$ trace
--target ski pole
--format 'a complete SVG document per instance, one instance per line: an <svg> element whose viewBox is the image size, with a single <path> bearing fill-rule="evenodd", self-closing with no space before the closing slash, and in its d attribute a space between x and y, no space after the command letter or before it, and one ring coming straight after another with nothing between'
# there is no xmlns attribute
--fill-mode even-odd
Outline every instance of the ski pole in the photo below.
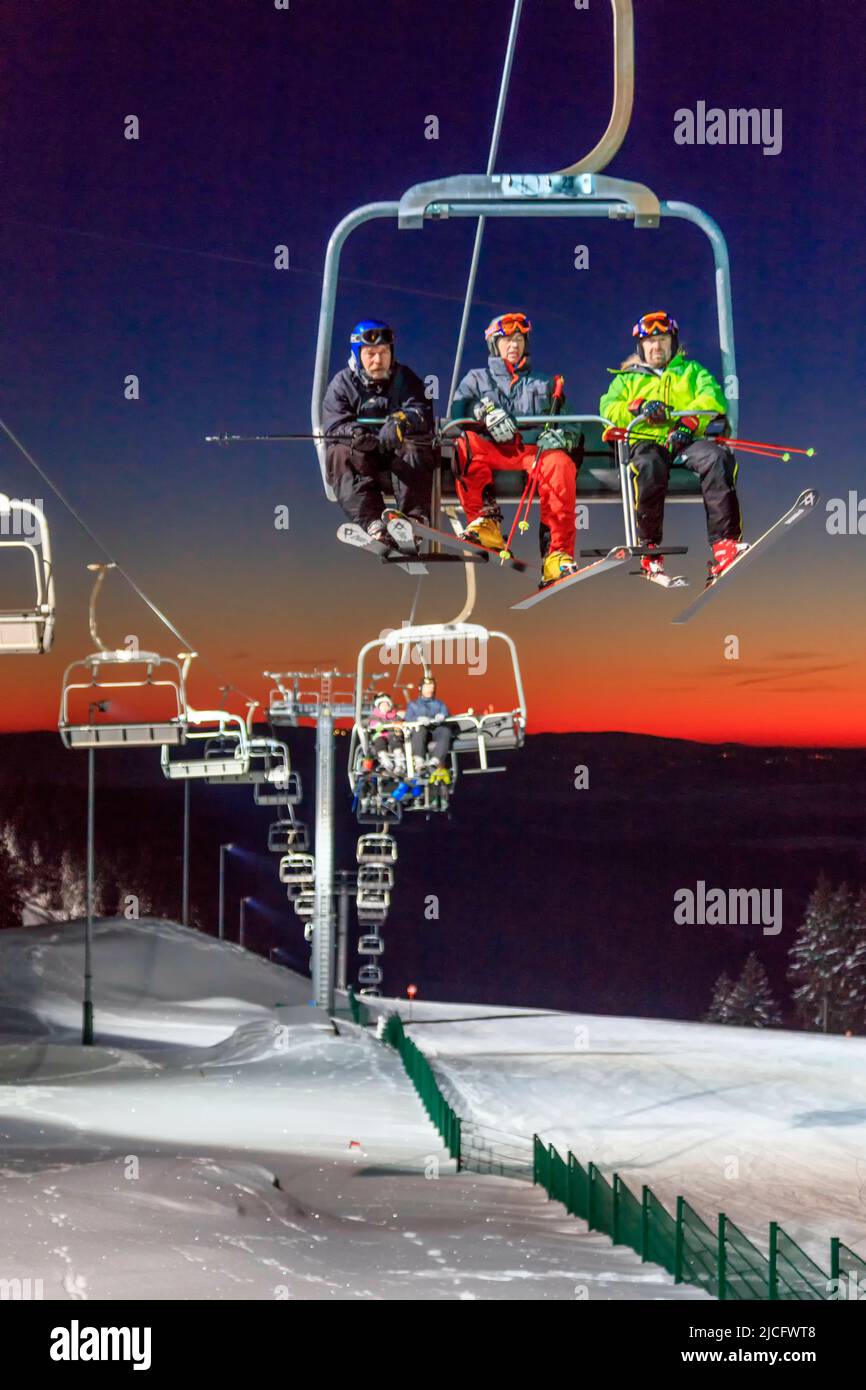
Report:
<svg viewBox="0 0 866 1390"><path fill-rule="evenodd" d="M810 457L815 456L816 450L812 447L805 448L794 446L786 446L771 444L765 442L749 440L738 438L726 437L726 442L736 446L749 446L776 451L782 451L788 454L801 454Z"/></svg>
<svg viewBox="0 0 866 1390"><path fill-rule="evenodd" d="M512 558L511 551L511 544L516 528L525 533L529 528L529 515L540 472L540 462L543 450L540 442L535 459L520 500L504 550L499 554L502 561ZM555 417L560 413L564 399L564 376L555 375L550 416ZM525 518L521 520L521 512L525 509Z"/></svg>

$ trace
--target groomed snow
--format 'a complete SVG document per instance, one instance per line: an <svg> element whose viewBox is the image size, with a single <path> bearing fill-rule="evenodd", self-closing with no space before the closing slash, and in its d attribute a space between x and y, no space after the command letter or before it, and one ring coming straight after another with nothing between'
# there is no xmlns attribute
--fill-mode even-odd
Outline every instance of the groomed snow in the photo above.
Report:
<svg viewBox="0 0 866 1390"><path fill-rule="evenodd" d="M538 1190L517 1181L455 1172L394 1051L351 1025L334 1025L309 1003L310 982L229 945L157 919L97 923L95 945L96 1046L79 1044L82 923L47 924L0 932L0 1230L0 1298L22 1293L52 1299L614 1299L703 1298L599 1235L588 1235Z"/></svg>
<svg viewBox="0 0 866 1390"><path fill-rule="evenodd" d="M415 1002L409 1033L435 1064L457 1109L501 1130L524 1135L535 1133L585 1162L593 1161L608 1173L617 1171L637 1195L646 1182L672 1211L679 1193L712 1225L721 1209L766 1251L768 1222L773 1218L827 1270L830 1236L837 1235L866 1257L866 1039L658 1020L551 1013ZM382 1001L409 1017L407 1001Z"/></svg>

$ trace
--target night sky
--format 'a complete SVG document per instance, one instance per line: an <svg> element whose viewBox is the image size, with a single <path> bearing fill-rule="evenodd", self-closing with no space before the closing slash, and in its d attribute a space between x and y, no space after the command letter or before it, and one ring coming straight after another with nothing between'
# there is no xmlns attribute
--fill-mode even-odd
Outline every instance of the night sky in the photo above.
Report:
<svg viewBox="0 0 866 1390"><path fill-rule="evenodd" d="M329 231L348 210L438 176L484 171L510 3L293 0L287 13L268 0L5 2L3 8L3 313L0 413L111 548L208 661L191 686L196 704L212 704L221 678L264 697L263 670L326 662L350 665L360 644L409 615L415 582L336 544L337 508L325 502L311 445L206 446L206 433L307 430L322 262ZM858 6L642 1L637 6L637 90L632 129L607 173L648 183L660 197L695 202L721 222L731 252L743 436L818 447L819 458L788 463L743 457L740 477L747 539L759 532L812 482L827 500L860 488L863 335L862 26ZM625 730L716 741L859 745L866 741L864 535L829 536L822 512L683 630L666 621L679 600L618 571L522 615L507 608L527 585L510 573L482 572L476 617L517 639L527 687L530 730ZM701 233L676 219L651 232L596 220L488 223L465 364L484 358L481 330L495 308L522 307L533 318L535 366L565 373L572 407L593 411L639 313L664 306L679 318L686 347L718 372L711 252ZM498 169L543 173L581 157L606 127L610 101L610 13L602 0L579 12L569 0L526 0ZM463 220L410 233L376 222L348 242L332 369L343 365L348 327L361 315L394 321L400 358L448 383L474 226ZM53 532L60 606L54 653L2 662L0 728L33 730L54 724L63 665L88 651L85 563L100 557L55 498L44 496ZM674 111L697 104L783 109L783 150L675 145ZM118 578L103 616L110 643L131 633L171 654L177 649ZM423 587L418 618L446 621L462 606L458 567L437 569ZM700 508L670 509L666 539L691 545L685 567L699 584L707 552ZM46 495L38 479L4 439L0 444L0 489L28 497ZM595 508L584 545L616 540L616 508ZM477 704L511 702L497 675ZM573 246L589 245L590 270L573 269ZM124 377L140 376L141 400L124 400ZM289 245L290 270L274 269L273 247ZM290 531L274 530L274 507L290 507ZM126 115L139 116L140 140L123 139ZM740 660L724 660L724 639L739 636ZM439 141L423 138L427 115L439 116Z"/></svg>

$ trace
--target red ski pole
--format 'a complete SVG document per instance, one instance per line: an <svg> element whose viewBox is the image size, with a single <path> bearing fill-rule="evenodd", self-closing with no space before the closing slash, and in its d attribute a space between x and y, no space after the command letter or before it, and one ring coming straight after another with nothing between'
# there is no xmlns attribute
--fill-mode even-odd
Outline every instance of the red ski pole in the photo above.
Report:
<svg viewBox="0 0 866 1390"><path fill-rule="evenodd" d="M543 451L540 442L535 458L506 542L505 548L500 554L502 561L511 558L511 544L516 528L525 533L529 528L529 516L532 502L537 486L540 469L540 461ZM550 414L553 418L560 413L564 399L565 378L557 374L554 378ZM521 512L526 513L521 521Z"/></svg>

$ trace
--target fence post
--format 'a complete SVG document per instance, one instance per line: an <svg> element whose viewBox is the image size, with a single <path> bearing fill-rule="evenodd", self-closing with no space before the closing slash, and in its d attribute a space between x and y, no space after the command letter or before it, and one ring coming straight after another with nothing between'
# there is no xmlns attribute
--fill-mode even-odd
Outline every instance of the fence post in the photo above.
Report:
<svg viewBox="0 0 866 1390"><path fill-rule="evenodd" d="M674 1279L677 1284L683 1282L684 1250L684 1208L685 1200L682 1196L678 1196L676 1202L675 1260L675 1266Z"/></svg>
<svg viewBox="0 0 866 1390"><path fill-rule="evenodd" d="M567 1207L569 1214L576 1215L577 1205L575 1188L576 1166L577 1160L569 1149L568 1156L567 1187Z"/></svg>
<svg viewBox="0 0 866 1390"><path fill-rule="evenodd" d="M612 1176L612 1187L613 1191L612 1202L612 1241L614 1245L619 1244L620 1183L619 1175L615 1173Z"/></svg>
<svg viewBox="0 0 866 1390"><path fill-rule="evenodd" d="M648 1257L649 1241L649 1200L650 1190L647 1184L642 1185L641 1208L641 1262L646 1262Z"/></svg>
<svg viewBox="0 0 866 1390"><path fill-rule="evenodd" d="M552 1190L553 1184L552 1179L554 1146L551 1142L547 1147L547 1180L546 1187L549 1200L552 1200Z"/></svg>
<svg viewBox="0 0 866 1390"><path fill-rule="evenodd" d="M768 1292L769 1300L773 1301L778 1300L778 1227L777 1221L770 1221L769 1226L769 1287Z"/></svg>
<svg viewBox="0 0 866 1390"><path fill-rule="evenodd" d="M841 1242L839 1237L831 1237L830 1249L831 1279L839 1279L841 1274L840 1265L840 1246Z"/></svg>
<svg viewBox="0 0 866 1390"><path fill-rule="evenodd" d="M726 1273L726 1215L723 1211L718 1214L718 1239L717 1262L718 1299L723 1302L726 1298L726 1290L727 1286Z"/></svg>
<svg viewBox="0 0 866 1390"><path fill-rule="evenodd" d="M538 1135L534 1133L532 1137L533 1149L533 1185L539 1184L539 1151L540 1143Z"/></svg>
<svg viewBox="0 0 866 1390"><path fill-rule="evenodd" d="M593 1212L594 1204L593 1200L595 1189L595 1182L596 1166L592 1161L588 1165L587 1217L589 1231L594 1229L594 1216Z"/></svg>

